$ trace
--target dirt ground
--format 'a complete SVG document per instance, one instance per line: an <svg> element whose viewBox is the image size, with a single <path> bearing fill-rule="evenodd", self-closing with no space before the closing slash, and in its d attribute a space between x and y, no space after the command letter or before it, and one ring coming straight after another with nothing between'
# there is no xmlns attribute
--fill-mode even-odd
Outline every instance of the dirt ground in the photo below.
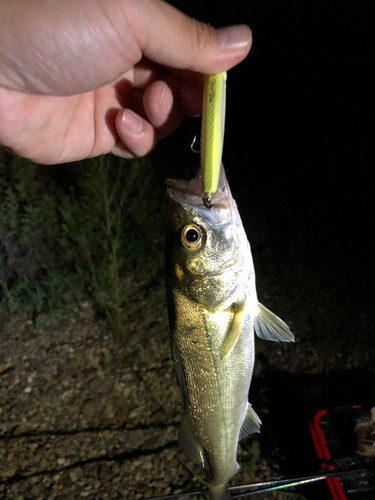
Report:
<svg viewBox="0 0 375 500"><path fill-rule="evenodd" d="M182 401L175 379L169 345L166 304L164 300L148 309L148 314L129 322L125 327L122 338L113 338L103 321L96 318L90 304L86 301L73 307L70 314L59 318L41 318L36 326L24 317L4 325L0 338L0 499L138 499L202 489L199 468L194 468L181 453L177 441L178 428L181 415ZM343 351L328 341L312 342L307 340L311 332L296 325L300 335L295 345L257 342L257 361L255 376L260 377L269 371L274 372L313 374L333 369L364 366L371 362L370 355L364 360L363 351L352 352L343 359ZM260 451L256 436L239 445L239 462L246 467L232 482L236 484L278 477L277 454L272 458ZM267 412L266 403L256 402L262 419Z"/></svg>
<svg viewBox="0 0 375 500"><path fill-rule="evenodd" d="M180 475L172 477L167 467L172 461L178 464L182 461L176 442L176 436L181 402L169 353L169 345L165 309L150 311L146 324L127 324L124 342L108 334L105 324L95 319L88 303L84 303L67 317L47 320L35 328L30 321L18 321L6 326L1 336L0 390L1 405L0 498L143 498L149 492L156 494L170 491L169 484L183 484L186 476L181 465Z"/></svg>

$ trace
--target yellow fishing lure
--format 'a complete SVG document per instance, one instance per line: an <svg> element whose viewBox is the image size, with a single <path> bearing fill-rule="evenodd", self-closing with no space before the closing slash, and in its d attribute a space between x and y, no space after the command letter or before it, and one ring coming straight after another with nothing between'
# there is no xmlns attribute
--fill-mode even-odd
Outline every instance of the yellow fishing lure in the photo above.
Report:
<svg viewBox="0 0 375 500"><path fill-rule="evenodd" d="M202 120L201 155L201 169L203 181L203 189L205 193L203 201L208 208L212 207L211 194L217 190L219 178L222 156L224 133L226 90L226 80L227 74L224 72L205 76L203 105Z"/></svg>

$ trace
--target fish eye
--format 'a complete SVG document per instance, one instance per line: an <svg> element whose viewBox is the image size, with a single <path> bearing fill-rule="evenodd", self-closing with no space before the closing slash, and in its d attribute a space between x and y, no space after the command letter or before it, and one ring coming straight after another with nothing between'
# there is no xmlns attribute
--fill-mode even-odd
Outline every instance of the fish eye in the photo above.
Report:
<svg viewBox="0 0 375 500"><path fill-rule="evenodd" d="M198 249L202 245L203 237L204 233L202 228L195 224L189 224L184 227L181 233L181 241L184 247L189 250L194 250Z"/></svg>

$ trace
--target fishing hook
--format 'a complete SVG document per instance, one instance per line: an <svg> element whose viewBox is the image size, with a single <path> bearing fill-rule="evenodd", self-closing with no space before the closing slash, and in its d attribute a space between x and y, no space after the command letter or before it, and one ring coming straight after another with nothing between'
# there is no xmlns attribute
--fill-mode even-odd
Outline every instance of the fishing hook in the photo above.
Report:
<svg viewBox="0 0 375 500"><path fill-rule="evenodd" d="M202 198L202 201L205 207L209 209L212 208L213 204L211 197L206 193L205 194Z"/></svg>
<svg viewBox="0 0 375 500"><path fill-rule="evenodd" d="M200 153L200 149L194 149L194 146L196 142L197 138L197 133L194 137L192 142L190 148L193 153Z"/></svg>

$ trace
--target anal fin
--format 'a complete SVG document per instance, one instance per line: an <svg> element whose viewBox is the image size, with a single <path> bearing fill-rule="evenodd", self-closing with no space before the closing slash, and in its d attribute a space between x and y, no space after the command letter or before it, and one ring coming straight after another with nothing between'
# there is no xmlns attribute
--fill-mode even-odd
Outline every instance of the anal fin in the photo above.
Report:
<svg viewBox="0 0 375 500"><path fill-rule="evenodd" d="M239 440L253 433L259 433L260 431L261 420L252 407L250 403L248 403L247 412L244 419L240 432L239 436Z"/></svg>
<svg viewBox="0 0 375 500"><path fill-rule="evenodd" d="M255 319L255 332L259 338L266 340L286 342L294 342L294 336L290 330L287 324L263 305L260 303L258 303L258 313Z"/></svg>

